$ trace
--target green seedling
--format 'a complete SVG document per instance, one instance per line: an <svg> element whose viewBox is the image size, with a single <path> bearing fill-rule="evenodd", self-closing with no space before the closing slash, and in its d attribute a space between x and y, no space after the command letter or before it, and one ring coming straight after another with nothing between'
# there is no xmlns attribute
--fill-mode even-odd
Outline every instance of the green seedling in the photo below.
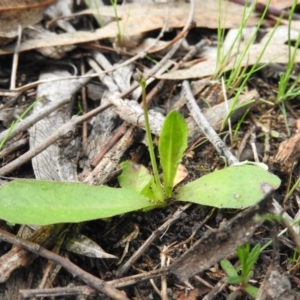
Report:
<svg viewBox="0 0 300 300"><path fill-rule="evenodd" d="M173 191L174 181L177 167L187 147L188 129L185 121L178 112L173 111L168 114L162 127L158 148L164 183L162 185L158 170L150 128L146 98L146 80L140 73L138 80L142 89L142 99L143 103L146 133L153 174L149 173L145 167L128 162L121 163L122 175L118 177L121 188L115 188L104 186L89 186L79 183L68 183L37 180L15 180L0 188L0 218L12 223L44 225L58 223L81 222L94 219L106 218L137 210L147 210L167 205L166 200L170 198L174 201L186 201L221 208L246 208L258 202L267 193L272 189L278 188L280 184L279 178L260 167L249 164L243 164L211 173L185 185Z"/></svg>
<svg viewBox="0 0 300 300"><path fill-rule="evenodd" d="M229 295L227 299L232 300L234 299L243 292L245 292L254 298L257 296L258 289L250 284L249 285L249 281L253 275L253 271L252 270L255 264L256 263L261 252L261 248L258 243L250 252L250 245L251 244L247 243L242 246L237 248L237 254L240 262L240 266L236 268L232 265L230 261L224 259L220 262L221 266L227 275L228 276L227 281L228 283L238 285L239 289L236 290Z"/></svg>
<svg viewBox="0 0 300 300"><path fill-rule="evenodd" d="M156 199L160 200L158 201L163 201L164 197L164 195L161 184L157 165L154 151L154 147L152 139L150 125L148 115L148 105L146 101L146 79L142 75L140 72L137 79L142 89L142 95L143 107L145 123L147 142L148 142L148 146L154 177L155 183L152 187L154 194L156 194Z"/></svg>
<svg viewBox="0 0 300 300"><path fill-rule="evenodd" d="M80 183L68 183L38 180L15 180L0 188L0 218L12 223L41 225L70 222L80 222L95 219L106 218L137 210L148 210L168 205L165 201L171 193L173 201L186 201L221 208L245 208L255 204L262 198L269 189L277 189L280 184L279 178L258 166L245 164L223 169L204 176L179 188L174 193L173 188L175 168L183 154L187 138L186 124L178 112L173 111L167 116L163 126L159 143L159 153L161 157L161 166L163 170L164 186L150 174L146 168L126 161L121 165L123 172L119 178L120 188L115 188L104 186L90 186ZM175 152L178 142L182 143Z"/></svg>

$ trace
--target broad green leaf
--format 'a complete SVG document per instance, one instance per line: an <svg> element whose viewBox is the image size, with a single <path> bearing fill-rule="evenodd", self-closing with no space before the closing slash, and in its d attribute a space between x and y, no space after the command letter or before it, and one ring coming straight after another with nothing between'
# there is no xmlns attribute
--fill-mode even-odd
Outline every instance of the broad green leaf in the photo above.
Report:
<svg viewBox="0 0 300 300"><path fill-rule="evenodd" d="M119 182L122 187L131 188L135 189L139 193L147 198L152 199L150 200L158 201L159 197L159 191L158 191L155 183L154 178L144 166L136 164L130 161L126 161L119 164L122 169L122 174L118 178Z"/></svg>
<svg viewBox="0 0 300 300"><path fill-rule="evenodd" d="M249 284L247 284L244 288L244 289L248 294L254 298L256 298L258 292L258 288L255 287Z"/></svg>
<svg viewBox="0 0 300 300"><path fill-rule="evenodd" d="M171 111L167 116L163 125L161 133L159 140L159 148L160 162L163 170L163 174L165 190L166 197L170 197L172 193L173 186L173 182L176 174L177 166L179 163L187 146L188 129L186 124L184 120L181 116L177 111Z"/></svg>
<svg viewBox="0 0 300 300"><path fill-rule="evenodd" d="M259 201L271 188L274 190L278 188L280 184L280 178L257 166L249 165L239 165L237 166L229 167L202 177L180 188L178 192L175 196L176 199L182 201L187 201L209 206L221 208L229 208L242 209L251 206Z"/></svg>
<svg viewBox="0 0 300 300"><path fill-rule="evenodd" d="M131 161L125 161L120 164L122 171L122 172L120 176L118 176L118 180L120 184L123 187L136 189L135 190L140 193L147 185L148 187L150 180L151 182L152 175L150 175L149 171L142 165L136 164Z"/></svg>
<svg viewBox="0 0 300 300"><path fill-rule="evenodd" d="M232 276L234 277L229 277L227 280L228 283L233 284L238 284L242 282L243 282L244 278L240 276Z"/></svg>
<svg viewBox="0 0 300 300"><path fill-rule="evenodd" d="M158 189L153 176L152 176L150 181L147 186L145 186L143 190L139 193L145 197L160 203L161 206L162 204L163 206L164 202L159 201L160 197L160 193L159 189Z"/></svg>
<svg viewBox="0 0 300 300"><path fill-rule="evenodd" d="M0 218L10 222L21 224L32 224L41 225L70 222L78 222L114 216L137 210L154 208L158 206L141 195L135 189L121 188L113 188L105 186L90 186L79 183L67 183L48 181L26 180L15 180L0 188Z"/></svg>
<svg viewBox="0 0 300 300"><path fill-rule="evenodd" d="M237 277L239 276L235 268L231 263L229 260L225 259L224 259L220 261L220 264L222 268L228 276L229 277Z"/></svg>

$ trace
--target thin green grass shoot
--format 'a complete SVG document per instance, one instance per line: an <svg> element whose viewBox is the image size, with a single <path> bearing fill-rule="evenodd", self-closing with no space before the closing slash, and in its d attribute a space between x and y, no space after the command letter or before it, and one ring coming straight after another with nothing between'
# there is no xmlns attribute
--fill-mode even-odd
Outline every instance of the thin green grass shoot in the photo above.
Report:
<svg viewBox="0 0 300 300"><path fill-rule="evenodd" d="M250 110L250 108L249 108L238 121L233 131L234 132L233 136L233 140L234 142L237 138L237 134L238 136L239 131L244 120Z"/></svg>
<svg viewBox="0 0 300 300"><path fill-rule="evenodd" d="M101 15L98 2L97 0L85 0L85 4L86 4L88 8L94 7L96 10L96 15L93 16L95 17L98 24L102 27L104 26L104 22L101 16ZM92 4L93 2L93 6Z"/></svg>
<svg viewBox="0 0 300 300"><path fill-rule="evenodd" d="M294 2L290 10L288 24L288 60L287 67L286 71L281 74L278 85L278 95L276 103L278 104L290 99L296 97L300 95L300 85L299 87L300 74L293 78L293 74L295 63L295 61L300 43L300 31L294 47L292 46L291 33L292 28L291 25L292 19L296 6L297 2ZM292 84L289 83L293 80Z"/></svg>
<svg viewBox="0 0 300 300"><path fill-rule="evenodd" d="M22 120L28 113L42 98L38 98L26 108L24 112L16 119L18 120L13 121L10 126L8 131L4 138L2 140L0 144L0 151L4 145L9 137L12 131L13 131L17 124L19 124Z"/></svg>
<svg viewBox="0 0 300 300"><path fill-rule="evenodd" d="M216 71L214 77L216 79L220 78L221 76L225 71L227 65L234 56L233 53L237 40L239 45L240 44L241 38L241 34L240 30L245 27L245 23L242 27L242 23L238 29L238 33L226 53L222 53L224 52L223 46L225 38L225 27L224 29L221 23L222 14L221 13L222 9L221 0L219 0L219 9L218 30L218 34L217 55L217 60ZM245 4L243 14L242 20L248 20L245 16L247 10L247 6ZM226 16L228 15L225 15L224 22L225 24L226 20Z"/></svg>
<svg viewBox="0 0 300 300"><path fill-rule="evenodd" d="M118 32L118 38L120 42L123 42L124 38L124 33L121 28L119 19L117 9L117 0L110 0L110 2L113 8L115 17L115 20L117 24Z"/></svg>
<svg viewBox="0 0 300 300"><path fill-rule="evenodd" d="M230 106L229 111L227 115L223 121L223 125L224 127L230 117L235 108L236 104L248 81L251 76L256 72L263 67L263 66L259 66L259 63L269 44L276 30L280 23L280 21L282 17L280 17L273 28L271 33L255 63L254 63L250 69L250 70L243 74L243 80L242 80L238 89L236 89L236 93ZM255 36L261 25L267 11L267 5L265 9L261 19L260 18L260 23L257 27L255 31ZM250 46L250 43L246 48L245 53L246 53ZM267 63L263 65L267 65L269 63Z"/></svg>

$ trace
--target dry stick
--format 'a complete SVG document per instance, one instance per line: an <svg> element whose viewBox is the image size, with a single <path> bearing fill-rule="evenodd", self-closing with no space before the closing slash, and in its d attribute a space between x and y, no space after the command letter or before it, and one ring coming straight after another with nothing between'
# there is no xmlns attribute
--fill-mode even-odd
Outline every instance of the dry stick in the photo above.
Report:
<svg viewBox="0 0 300 300"><path fill-rule="evenodd" d="M17 141L12 143L8 146L2 150L0 152L0 158L3 158L8 155L25 146L28 144L29 138L27 137L28 138L23 138Z"/></svg>
<svg viewBox="0 0 300 300"><path fill-rule="evenodd" d="M68 97L55 102L48 105L41 111L39 111L27 117L14 127L14 129L9 133L9 129L4 131L0 133L0 144L4 138L9 134L9 135L7 139L8 140L14 137L27 129L35 124L35 123L51 113L60 107L70 102L70 98ZM75 89L70 91L70 95L74 93L89 81L89 78L83 78L85 79L79 81L77 87L76 85ZM87 74L91 73L91 71L90 70Z"/></svg>
<svg viewBox="0 0 300 300"><path fill-rule="evenodd" d="M167 293L167 279L166 275L165 275L161 277L161 288L160 295L162 300L167 300L169 299ZM167 248L164 244L163 250L161 252L161 266L164 267L167 265L169 265L167 258Z"/></svg>
<svg viewBox="0 0 300 300"><path fill-rule="evenodd" d="M116 288L126 287L127 286L136 284L142 281L148 280L166 275L170 273L169 268L170 267L166 267L155 270L139 274L121 278L106 282Z"/></svg>
<svg viewBox="0 0 300 300"><path fill-rule="evenodd" d="M237 153L237 159L240 160L240 158L247 144L247 142L251 135L254 131L255 129L255 125L254 125L249 129L251 130L248 130L242 139L239 146Z"/></svg>
<svg viewBox="0 0 300 300"><path fill-rule="evenodd" d="M194 98L194 97L190 88L189 81L185 80L182 85L184 97L185 97L188 107L195 121L206 136L216 149L221 156L225 156L228 161L229 165L235 164L239 162L230 151L226 146L224 142L223 142L215 131L210 125L202 113Z"/></svg>
<svg viewBox="0 0 300 300"><path fill-rule="evenodd" d="M97 166L110 149L112 149L125 133L129 126L123 125L118 128L115 133L112 137L106 144L98 155L91 161L90 166L94 168ZM93 56L96 62L92 59L88 59L88 63L93 70L99 73L102 69L100 68L102 67L106 70L111 69L112 66L103 54L97 52L93 52ZM117 78L117 84L112 78L104 74L99 76L100 81L101 81L108 87L109 91L120 91L124 90L124 78ZM92 173L96 176L95 171Z"/></svg>
<svg viewBox="0 0 300 300"><path fill-rule="evenodd" d="M259 162L259 157L256 145L256 135L255 130L254 130L251 135L250 138L250 143L252 150L254 158L255 163L256 162Z"/></svg>
<svg viewBox="0 0 300 300"><path fill-rule="evenodd" d="M10 89L14 89L16 86L16 75L18 66L19 56L19 50L21 41L22 33L22 28L20 24L18 24L18 38L15 47L13 58L12 69L11 78Z"/></svg>
<svg viewBox="0 0 300 300"><path fill-rule="evenodd" d="M200 109L196 103L191 91L188 81L183 81L183 90L185 97L187 101L187 104L195 120L199 126L220 154L225 156L227 158L229 165L234 164L239 162L233 155L226 147L222 140L218 137L216 133L207 121L200 111ZM273 212L277 215L281 215L283 210L279 203L275 200L273 200ZM292 224L293 220L288 214L284 212L284 216Z"/></svg>
<svg viewBox="0 0 300 300"><path fill-rule="evenodd" d="M52 283L53 280L50 280L50 275L56 266L54 261L47 261L47 265L44 267L43 276L38 286L39 289L43 289L47 284L48 279ZM52 250L52 252L58 254L61 248L63 243L65 240L66 236L69 232L72 226L72 225L70 222L69 224L65 224L63 231L60 233L58 237L57 236L58 241L56 241L55 245Z"/></svg>
<svg viewBox="0 0 300 300"><path fill-rule="evenodd" d="M266 163L268 162L271 151L270 140L270 130L266 131L268 132L265 132L264 150L264 156L262 161L264 162L262 163ZM268 113L267 118L267 124L265 124L269 127L267 128L271 128L271 115L272 114Z"/></svg>
<svg viewBox="0 0 300 300"><path fill-rule="evenodd" d="M0 111L6 108L13 106L13 105L18 99L21 95L23 93L14 93L14 94L11 99L4 104L1 104L0 109ZM0 92L0 96L12 96L10 95L6 95L7 93Z"/></svg>
<svg viewBox="0 0 300 300"><path fill-rule="evenodd" d="M9 278L12 272L16 269L20 267L24 267L29 265L36 257L36 255L23 249L19 247L13 247L11 250L0 257L0 283L6 282ZM37 243L45 248L53 246L54 241L53 237L59 235L64 229L64 224L58 224L45 226L39 228L34 232L32 236L27 238L32 242Z"/></svg>
<svg viewBox="0 0 300 300"><path fill-rule="evenodd" d="M84 85L81 89L81 93L82 101L81 100L82 106L83 114L85 114L88 112L87 97L87 90L85 86ZM88 131L88 124L86 120L82 125L82 144L85 145L87 141ZM83 74L86 72L85 67L83 60L81 60L81 66L80 64L81 74Z"/></svg>
<svg viewBox="0 0 300 300"><path fill-rule="evenodd" d="M82 116L77 116L62 126L56 131L46 139L42 143L31 149L24 154L5 166L0 169L0 176L3 176L11 172L25 163L38 154L44 150L52 144L61 138L71 130L77 125L87 120L108 108L110 105L100 106L86 114Z"/></svg>
<svg viewBox="0 0 300 300"><path fill-rule="evenodd" d="M101 74L100 76L99 74L99 80L107 87L109 91L118 91L118 87L117 86L113 80L109 75L105 74ZM94 70L99 70L98 74L103 69L100 67L94 59L88 58L87 61L90 67Z"/></svg>
<svg viewBox="0 0 300 300"><path fill-rule="evenodd" d="M78 276L79 278L90 286L114 299L123 300L129 300L123 292L119 291L115 288L96 277L83 270L69 260L54 253L42 247L38 244L25 240L12 234L0 229L0 240L16 245L45 258L54 261L62 266L75 277Z"/></svg>
<svg viewBox="0 0 300 300"><path fill-rule="evenodd" d="M113 286L111 287L118 288L125 287L131 285L133 285L139 282L163 276L168 274L169 272L168 267L164 268L161 268L157 270L152 271L143 273L118 279L107 282L107 284ZM33 289L31 290L21 290L22 294L25 293L29 295L37 295L37 293L41 293L44 291L38 291ZM76 293L77 288L84 289L89 287L86 286L79 286L81 287L68 288L69 291L75 291L72 293ZM56 259L56 257L52 257L52 258L55 262L59 263ZM59 288L55 288L51 289L47 289L49 290L53 290L54 292Z"/></svg>
<svg viewBox="0 0 300 300"><path fill-rule="evenodd" d="M23 298L29 298L36 297L40 298L45 297L56 297L63 296L64 298L68 296L78 295L91 296L96 296L96 290L88 286L77 286L75 287L67 287L49 288L41 290L42 289L33 289L19 290L19 292Z"/></svg>
<svg viewBox="0 0 300 300"><path fill-rule="evenodd" d="M233 155L226 146L223 142L218 136L216 132L215 132L201 112L191 92L191 90L188 81L184 81L183 84L183 92L187 102L187 105L189 109L195 120L201 129L217 150L220 154L225 156L227 158L229 165L234 164L239 162Z"/></svg>
<svg viewBox="0 0 300 300"><path fill-rule="evenodd" d="M220 280L209 292L203 299L204 300L210 300L215 299L216 295L217 295L225 288L228 283L227 282L227 278L224 278Z"/></svg>
<svg viewBox="0 0 300 300"><path fill-rule="evenodd" d="M82 182L91 185L98 185L106 183L110 179L114 171L117 167L119 162L127 149L132 145L135 140L136 135L135 134L136 130L132 125L124 134L123 136L113 149L106 154L102 160L88 175ZM101 174L101 176L97 175Z"/></svg>
<svg viewBox="0 0 300 300"><path fill-rule="evenodd" d="M182 207L179 207L175 213L163 224L151 234L141 247L117 270L116 274L119 278L120 277L127 273L130 268L140 257L145 251L153 242L156 238L171 226L180 216L183 211L190 207L191 203L189 203Z"/></svg>
<svg viewBox="0 0 300 300"><path fill-rule="evenodd" d="M126 124L122 124L111 138L106 144L98 155L91 161L90 165L93 169L94 168L100 163L103 158L108 152L110 150L111 150L127 131L128 127Z"/></svg>

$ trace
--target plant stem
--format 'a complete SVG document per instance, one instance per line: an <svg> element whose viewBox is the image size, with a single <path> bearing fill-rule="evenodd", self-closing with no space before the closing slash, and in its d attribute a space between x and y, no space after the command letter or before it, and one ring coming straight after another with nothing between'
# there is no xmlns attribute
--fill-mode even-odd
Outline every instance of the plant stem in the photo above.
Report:
<svg viewBox="0 0 300 300"><path fill-rule="evenodd" d="M142 76L141 80L139 82L142 89L142 95L143 107L145 123L146 134L151 163L152 165L153 173L156 185L158 190L159 196L159 200L162 201L164 200L164 194L159 176L158 169L155 157L154 148L149 121L148 112L148 108L146 100L146 81L144 77Z"/></svg>

